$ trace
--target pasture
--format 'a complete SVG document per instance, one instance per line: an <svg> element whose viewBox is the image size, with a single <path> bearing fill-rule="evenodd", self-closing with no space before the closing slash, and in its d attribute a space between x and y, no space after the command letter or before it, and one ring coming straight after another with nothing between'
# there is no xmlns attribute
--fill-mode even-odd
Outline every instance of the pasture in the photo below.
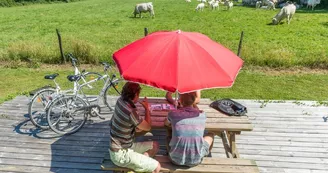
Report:
<svg viewBox="0 0 328 173"><path fill-rule="evenodd" d="M290 67L299 66L315 68L323 68L328 67L328 21L326 16L328 11L324 10L317 10L313 12L308 10L297 10L289 26L285 21L278 26L270 25L272 17L280 10L255 10L255 7L234 6L229 12L221 3L218 11L211 11L208 7L202 12L194 12L198 2L194 0L190 3L180 0L153 0L155 19L150 18L148 14L143 14L144 18L132 18L134 5L143 1L135 0L87 0L72 3L46 4L5 8L0 8L0 61L15 61L17 67L17 61L31 61L37 63L58 63L60 59L57 37L55 29L59 28L63 41L63 46L65 53L72 52L84 63L96 63L100 61L111 61L111 57L114 51L135 40L143 37L143 28L148 27L150 32L162 30L178 30L200 32L236 52L241 31L245 32L241 57L245 60L245 66L252 65L274 67Z"/></svg>

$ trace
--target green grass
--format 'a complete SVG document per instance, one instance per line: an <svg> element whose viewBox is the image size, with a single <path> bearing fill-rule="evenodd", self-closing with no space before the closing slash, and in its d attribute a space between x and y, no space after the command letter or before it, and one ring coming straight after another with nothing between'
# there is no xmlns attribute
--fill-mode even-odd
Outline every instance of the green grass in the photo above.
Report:
<svg viewBox="0 0 328 173"><path fill-rule="evenodd" d="M295 74L291 73L275 75L261 72L257 70L248 70L242 69L235 82L232 88L224 89L211 89L202 91L202 97L205 98L216 99L223 98L246 99L281 100L315 100L320 101L327 100L328 86L327 74L322 73L314 74ZM66 78L67 75L72 73L71 67L63 68L53 68L49 67L40 69L20 68L16 69L2 68L0 70L0 96L0 103L11 99L17 95L26 94L30 91L48 84L53 84L51 81L43 79L43 76L47 74L51 74L56 72L60 74L58 81L63 89L67 89L73 86ZM143 88L141 96L145 96L164 97L165 92L158 89L144 86L142 86ZM101 72L101 67L94 66L86 68L88 70ZM89 93L95 94L101 90L98 88Z"/></svg>
<svg viewBox="0 0 328 173"><path fill-rule="evenodd" d="M144 14L144 19L132 18L132 12L135 4L142 1L138 0L86 0L72 3L45 4L5 8L0 8L0 60L32 61L50 63L58 63L60 59L57 37L55 29L59 29L61 33L65 52L74 52L83 63L96 63L104 60L111 61L111 57L114 52L125 45L143 37L143 28L148 27L150 32L162 30L178 30L200 32L236 52L241 31L245 32L241 57L245 60L245 66L252 65L275 67L285 67L302 66L320 68L328 68L328 33L327 10L318 10L314 12L303 10L297 11L289 26L285 23L277 26L269 25L273 16L279 11L257 10L253 8L236 6L230 11L221 6L219 11L210 11L207 7L204 12L195 13L196 0L191 3L187 3L182 0L153 0L156 18L150 19L148 14Z"/></svg>

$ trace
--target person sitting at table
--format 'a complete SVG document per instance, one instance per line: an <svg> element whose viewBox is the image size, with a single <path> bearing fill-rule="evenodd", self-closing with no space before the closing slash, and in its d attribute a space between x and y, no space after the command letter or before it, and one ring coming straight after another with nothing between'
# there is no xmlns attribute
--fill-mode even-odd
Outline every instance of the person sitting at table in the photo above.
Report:
<svg viewBox="0 0 328 173"><path fill-rule="evenodd" d="M170 92L167 92L165 96L165 97L169 103L174 105L174 106L179 108L180 107L182 106L180 104L178 100L177 102L172 98L172 94L174 93ZM194 93L196 93L196 96L195 101L193 105L196 108L198 108L197 105L200 101L201 97L201 90L198 90Z"/></svg>
<svg viewBox="0 0 328 173"><path fill-rule="evenodd" d="M165 121L165 125L168 129L167 144L168 153L171 160L173 164L179 165L194 166L201 163L202 159L209 154L211 149L213 145L214 137L214 133L209 133L204 136L205 125L206 121L206 117L205 112L199 110L193 107L196 97L196 92L180 94L180 100L182 107L176 110L174 110L168 113L168 117Z"/></svg>
<svg viewBox="0 0 328 173"><path fill-rule="evenodd" d="M155 156L159 149L159 145L158 142L152 141L139 142L135 142L136 132L146 131L150 131L151 127L151 122L150 115L147 98L145 98L141 104L145 110L145 120L139 119L139 114L137 113L137 109L135 105L138 101L141 88L139 85L140 84L128 82L123 86L121 97L117 101L115 106L115 110L111 119L110 138L109 152L111 161L117 166L129 168L135 171L140 172L147 172L158 173L161 168L160 163L151 157Z"/></svg>

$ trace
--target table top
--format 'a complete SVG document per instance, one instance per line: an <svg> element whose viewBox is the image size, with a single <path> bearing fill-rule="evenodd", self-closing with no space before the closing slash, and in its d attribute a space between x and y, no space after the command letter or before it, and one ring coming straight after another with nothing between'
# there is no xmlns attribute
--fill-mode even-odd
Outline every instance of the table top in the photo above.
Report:
<svg viewBox="0 0 328 173"><path fill-rule="evenodd" d="M252 131L253 127L247 116L243 116L239 117L235 116L229 116L222 113L210 107L209 108L209 103L205 102L206 103L199 103L198 105L199 109L204 111L205 112L207 117L205 129L211 131L215 132L224 131L238 132L243 131ZM168 114L169 110L152 110L151 113L152 124L152 128L164 128L164 122ZM166 104L168 103L165 98L161 99L158 99L148 98L149 105L150 104ZM136 105L141 116L144 116L145 111L141 104L136 104Z"/></svg>

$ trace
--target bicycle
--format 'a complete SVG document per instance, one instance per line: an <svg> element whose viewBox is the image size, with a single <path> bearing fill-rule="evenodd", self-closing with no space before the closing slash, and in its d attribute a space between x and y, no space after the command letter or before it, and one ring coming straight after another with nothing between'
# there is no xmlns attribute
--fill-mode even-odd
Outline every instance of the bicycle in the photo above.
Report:
<svg viewBox="0 0 328 173"><path fill-rule="evenodd" d="M61 90L60 86L59 85L56 81L56 77L60 74L57 73L53 74L44 76L45 79L51 80L55 83L55 88L45 88L40 90L36 93L34 95L31 99L28 105L28 112L31 122L37 127L43 129L49 129L49 127L46 120L46 113L49 103L57 96L62 94L63 95L69 93L76 94L77 90L77 82L80 82L78 81L74 82L74 87L73 89L65 90ZM74 74L77 75L81 75L81 80L82 78L83 83L87 83L89 78L93 79L102 76L101 74L94 72L85 72L85 70L79 71L77 64L78 60L75 58L70 54L68 54L71 60L72 65L74 68ZM91 88L91 85L87 87Z"/></svg>
<svg viewBox="0 0 328 173"><path fill-rule="evenodd" d="M117 87L122 80L118 78L113 73L110 77L108 74L108 69L111 69L108 63L101 63L104 65L104 69L105 75L95 79L83 84L82 85L78 84L78 92L73 95L65 95L58 97L50 103L47 114L47 121L51 129L55 132L62 135L66 135L74 133L81 129L87 120L88 116L93 117L97 117L101 119L106 119L100 115L101 111L100 100L103 100L103 102L112 112L114 109L114 104L113 104L107 100L107 96L111 89L113 88L117 95L121 95ZM82 89L89 84L90 84L106 79L102 89L97 97L97 100L93 100L98 101L96 104L92 104L92 101L88 100ZM68 75L68 80L72 82L79 80L80 76L76 75Z"/></svg>

